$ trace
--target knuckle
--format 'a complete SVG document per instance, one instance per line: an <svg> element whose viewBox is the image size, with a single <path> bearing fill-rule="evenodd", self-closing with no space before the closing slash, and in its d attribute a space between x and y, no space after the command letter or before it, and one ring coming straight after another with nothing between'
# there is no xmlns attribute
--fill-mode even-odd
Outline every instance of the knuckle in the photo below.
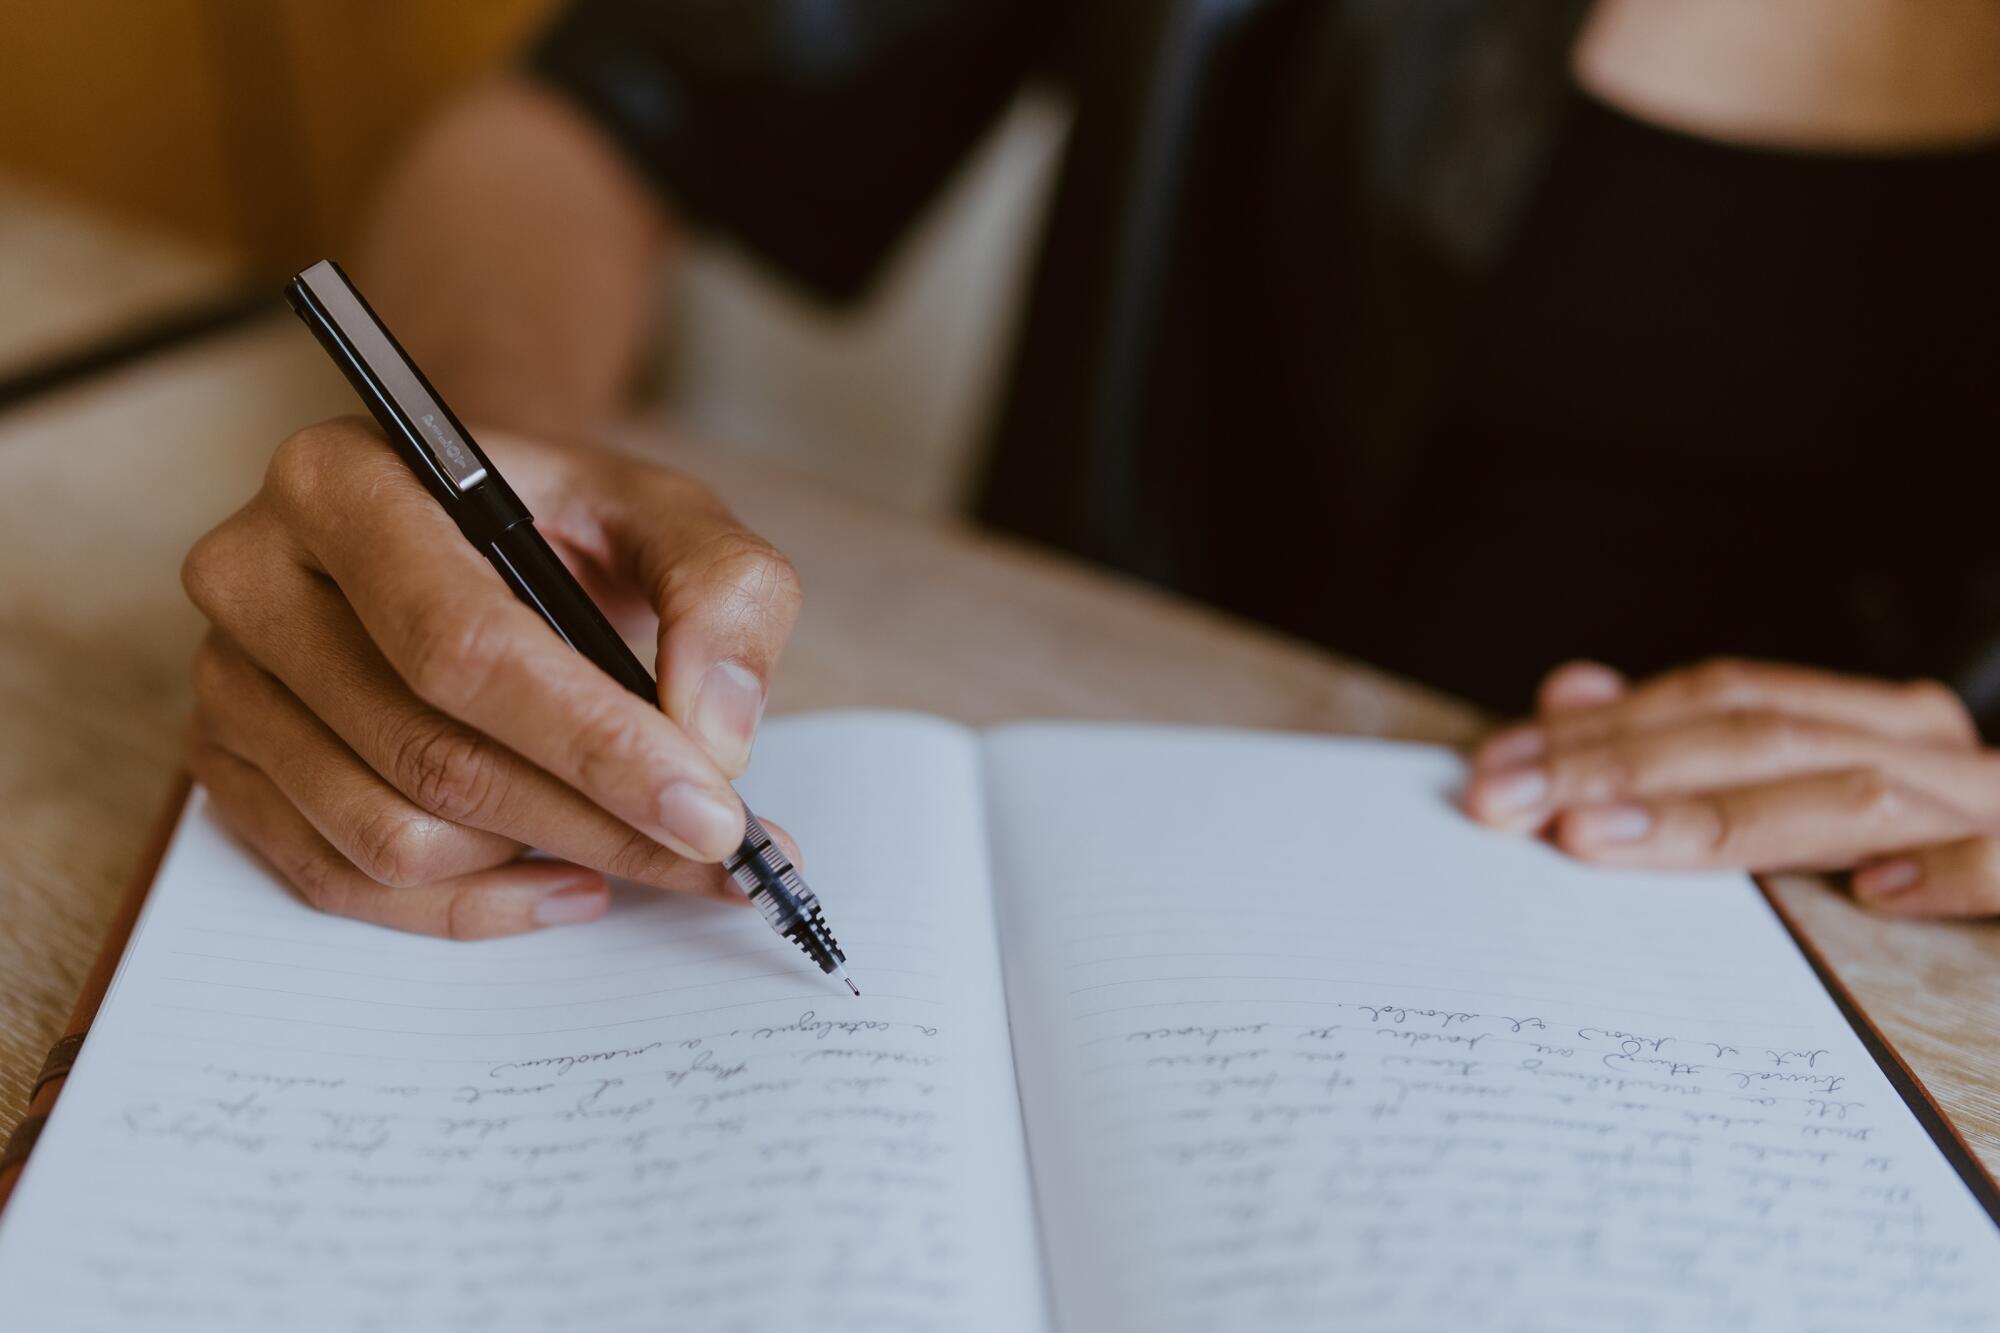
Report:
<svg viewBox="0 0 2000 1333"><path fill-rule="evenodd" d="M194 543L183 560L180 571L182 586L191 603L212 622L220 622L240 600L246 569L251 567L236 523L232 519L207 532Z"/></svg>
<svg viewBox="0 0 2000 1333"><path fill-rule="evenodd" d="M716 600L726 616L747 621L789 623L796 617L804 596L796 570L787 558L763 540L746 533L721 540L700 571L700 584L705 595Z"/></svg>
<svg viewBox="0 0 2000 1333"><path fill-rule="evenodd" d="M1720 722L1731 747L1741 753L1771 757L1782 760L1799 757L1809 744L1809 729L1795 719L1760 709L1739 707L1726 710Z"/></svg>
<svg viewBox="0 0 2000 1333"><path fill-rule="evenodd" d="M312 425L294 432L279 443L272 455L265 474L265 489L279 500L293 506L309 505L319 492L322 472L330 452L339 447L345 424L337 420Z"/></svg>
<svg viewBox="0 0 2000 1333"><path fill-rule="evenodd" d="M289 857L279 869L310 906L328 914L342 916L356 916L356 900L343 869L329 856L307 851Z"/></svg>
<svg viewBox="0 0 2000 1333"><path fill-rule="evenodd" d="M357 826L354 837L355 866L377 883L398 888L418 887L436 878L430 869L441 838L448 835L450 826L434 818L384 808L370 815Z"/></svg>
<svg viewBox="0 0 2000 1333"><path fill-rule="evenodd" d="M609 857L602 869L611 876L639 883L658 885L663 882L671 872L682 864L683 858L644 834L630 833Z"/></svg>
<svg viewBox="0 0 2000 1333"><path fill-rule="evenodd" d="M1581 751L1576 756L1570 784L1583 799L1599 800L1634 790L1646 766L1645 742L1632 733L1619 733ZM1564 762L1558 758L1554 763L1559 766Z"/></svg>
<svg viewBox="0 0 2000 1333"><path fill-rule="evenodd" d="M1702 812L1706 831L1704 852L1710 861L1722 864L1733 863L1742 840L1742 824L1731 804L1718 794L1704 793L1693 798Z"/></svg>
<svg viewBox="0 0 2000 1333"><path fill-rule="evenodd" d="M1936 718L1941 729L1950 732L1955 739L1970 742L1978 740L1978 729L1970 711L1960 694L1942 681L1927 678L1905 682L1900 688L1907 699Z"/></svg>
<svg viewBox="0 0 2000 1333"><path fill-rule="evenodd" d="M452 940L467 941L493 938L510 932L502 926L476 887L466 884L451 893L445 905L443 934Z"/></svg>
<svg viewBox="0 0 2000 1333"><path fill-rule="evenodd" d="M338 508L343 499L367 493L371 480L381 478L385 464L396 464L373 423L362 417L342 416L306 427L280 441L267 468L263 491L283 513L297 520L320 520L330 505Z"/></svg>
<svg viewBox="0 0 2000 1333"><path fill-rule="evenodd" d="M1689 671L1687 679L1689 691L1696 700L1713 705L1729 705L1746 699L1753 692L1755 669L1752 664L1738 658L1718 657L1700 662Z"/></svg>
<svg viewBox="0 0 2000 1333"><path fill-rule="evenodd" d="M423 810L455 824L476 824L490 812L497 781L495 765L482 742L474 735L454 725L425 718L408 728L396 751L394 766L398 787Z"/></svg>
<svg viewBox="0 0 2000 1333"><path fill-rule="evenodd" d="M447 902L444 916L445 936L453 940L466 941L480 938L479 917L474 896L470 888L466 887L453 892Z"/></svg>
<svg viewBox="0 0 2000 1333"><path fill-rule="evenodd" d="M646 736L640 724L624 710L599 706L579 717L569 745L570 766L587 795L627 784L633 767L645 750Z"/></svg>
<svg viewBox="0 0 2000 1333"><path fill-rule="evenodd" d="M497 654L503 647L499 623L490 612L447 609L420 618L424 627L412 637L406 669L406 682L420 698L450 714L460 715L479 701L490 682Z"/></svg>
<svg viewBox="0 0 2000 1333"><path fill-rule="evenodd" d="M1838 779L1838 805L1851 818L1886 824L1895 822L1904 811L1906 804L1901 789L1883 773L1873 768L1861 768L1844 773Z"/></svg>

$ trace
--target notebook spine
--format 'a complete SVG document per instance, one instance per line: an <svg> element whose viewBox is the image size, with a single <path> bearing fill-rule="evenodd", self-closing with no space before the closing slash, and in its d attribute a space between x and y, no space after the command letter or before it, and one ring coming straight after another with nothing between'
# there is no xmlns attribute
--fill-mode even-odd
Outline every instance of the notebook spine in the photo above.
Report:
<svg viewBox="0 0 2000 1333"><path fill-rule="evenodd" d="M53 1044L33 1085L26 1110L0 1150L0 1208L4 1208L41 1133L63 1085L82 1048L89 1029L125 949L140 910L187 799L192 784L185 772L176 773L169 796L148 838L142 856L80 992L64 1035Z"/></svg>
<svg viewBox="0 0 2000 1333"><path fill-rule="evenodd" d="M38 1102L44 1089L67 1076L83 1043L84 1033L72 1032L59 1039L51 1048L31 1089L29 1100L31 1107ZM46 1111L28 1113L17 1123L0 1152L0 1179L24 1164L46 1121Z"/></svg>

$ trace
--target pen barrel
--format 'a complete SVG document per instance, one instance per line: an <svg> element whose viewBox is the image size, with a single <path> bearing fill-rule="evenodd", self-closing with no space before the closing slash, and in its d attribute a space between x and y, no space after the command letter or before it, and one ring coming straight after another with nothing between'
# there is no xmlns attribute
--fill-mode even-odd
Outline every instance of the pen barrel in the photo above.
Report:
<svg viewBox="0 0 2000 1333"><path fill-rule="evenodd" d="M538 614L568 644L649 705L660 707L655 680L529 519L506 528L480 548L515 595ZM747 810L745 838L725 867L765 913L779 933L817 914L817 900Z"/></svg>
<svg viewBox="0 0 2000 1333"><path fill-rule="evenodd" d="M660 707L655 680L529 519L507 527L480 547L508 587L568 644L649 705ZM747 810L745 838L725 867L781 935L818 918L817 899ZM802 942L809 955L815 950Z"/></svg>
<svg viewBox="0 0 2000 1333"><path fill-rule="evenodd" d="M569 645L651 706L660 706L652 676L531 522L525 519L510 525L480 546L484 554L516 596L544 619Z"/></svg>
<svg viewBox="0 0 2000 1333"><path fill-rule="evenodd" d="M353 385L395 449L468 540L485 555L510 590L569 645L650 706L662 706L653 676L534 526L530 512L336 264L324 260L301 271L286 288L286 299ZM817 899L756 818L746 810L743 840L725 867L776 930L799 945L823 972L834 973L846 961L822 917Z"/></svg>

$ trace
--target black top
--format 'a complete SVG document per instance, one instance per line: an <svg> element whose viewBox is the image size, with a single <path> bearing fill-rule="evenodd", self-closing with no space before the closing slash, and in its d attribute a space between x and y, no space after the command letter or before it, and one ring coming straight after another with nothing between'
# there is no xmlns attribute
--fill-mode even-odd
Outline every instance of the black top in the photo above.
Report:
<svg viewBox="0 0 2000 1333"><path fill-rule="evenodd" d="M832 300L859 292L927 198L1025 79L1066 79L1077 110L979 506L985 518L1510 710L1523 707L1535 676L1565 655L1590 653L1637 672L1720 651L1771 656L1875 673L1951 675L1982 712L2000 713L2000 679L1986 685L1976 665L2000 623L2000 548L1979 522L1999 464L2000 146L1903 158L1786 154L1719 145L1651 128L1568 92L1561 73L1581 4L1390 6L1283 0L698 0L587 0L568 11L536 50L536 70L592 113L688 216L730 232L776 267Z"/></svg>
<svg viewBox="0 0 2000 1333"><path fill-rule="evenodd" d="M1788 659L1889 676L1957 674L2000 628L2000 314L2000 146L1907 157L1804 155L1731 147L1663 131L1579 98L1498 273L1464 330L1451 381L1399 510L1395 573L1383 581L1405 609L1363 653L1464 692L1518 701L1552 660L1589 653L1643 671L1708 651Z"/></svg>

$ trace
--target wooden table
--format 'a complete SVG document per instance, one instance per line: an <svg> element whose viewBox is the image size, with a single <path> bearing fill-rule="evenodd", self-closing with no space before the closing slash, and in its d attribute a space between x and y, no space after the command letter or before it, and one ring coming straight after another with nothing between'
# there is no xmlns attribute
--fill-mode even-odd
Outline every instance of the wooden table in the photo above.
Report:
<svg viewBox="0 0 2000 1333"><path fill-rule="evenodd" d="M300 330L276 319L0 418L0 1058L0 1136L19 1115L42 1052L58 1030L175 766L178 732L188 699L184 668L200 626L177 589L178 557L196 535L251 491L271 446L292 427L353 407L345 387ZM839 705L902 705L977 723L1038 716L1173 720L1465 742L1483 725L1475 713L1436 695L1157 593L958 528L887 515L714 452L672 446L659 429L632 428L624 439L703 476L800 566L808 607L773 684L774 712ZM1780 891L1836 968L1951 1111L1989 1163L2000 1164L2000 1095L1993 1073L2000 1044L2000 928L1879 922L1813 881L1796 881Z"/></svg>

